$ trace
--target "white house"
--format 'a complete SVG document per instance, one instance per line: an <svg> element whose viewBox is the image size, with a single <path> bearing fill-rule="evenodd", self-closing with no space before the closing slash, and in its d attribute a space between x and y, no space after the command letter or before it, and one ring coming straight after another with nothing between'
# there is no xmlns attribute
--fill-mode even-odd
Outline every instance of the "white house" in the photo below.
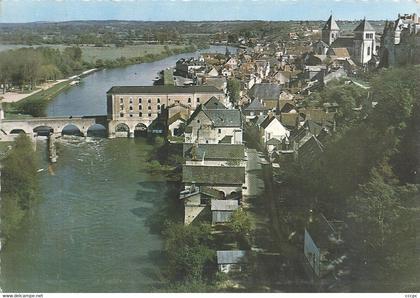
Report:
<svg viewBox="0 0 420 298"><path fill-rule="evenodd" d="M268 115L265 119L260 125L260 129L262 130L262 138L264 143L267 143L270 139L274 138L279 140L280 142L284 139L289 137L290 133L283 125L277 117L270 115Z"/></svg>

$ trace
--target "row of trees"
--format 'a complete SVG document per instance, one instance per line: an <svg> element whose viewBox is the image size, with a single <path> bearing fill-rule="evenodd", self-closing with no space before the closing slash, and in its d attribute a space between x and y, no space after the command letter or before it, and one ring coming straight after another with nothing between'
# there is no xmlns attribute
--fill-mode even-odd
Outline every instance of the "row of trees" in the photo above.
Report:
<svg viewBox="0 0 420 298"><path fill-rule="evenodd" d="M27 136L23 134L17 137L13 147L6 157L1 161L2 165L2 193L0 214L1 218L1 237L6 240L12 237L18 229L21 222L26 213L31 207L38 196L39 190L39 186L37 176L37 161L31 140Z"/></svg>
<svg viewBox="0 0 420 298"><path fill-rule="evenodd" d="M357 291L393 291L402 292L419 290L420 262L416 248L416 220L420 215L419 188L420 180L418 176L419 164L418 153L420 149L419 137L420 109L420 73L416 67L402 69L382 70L372 78L371 99L379 104L365 117L355 117L350 119L352 112L341 114L343 122L351 121L352 125L342 130L334 136L326 146L325 151L315 160L307 164L294 164L284 171L284 178L289 189L298 190L295 198L301 198L307 206L332 218L345 220L349 227L346 234L352 290ZM344 106L353 105L353 101L359 97L355 95L342 97ZM327 97L330 93L335 100L337 91L331 93L323 92Z"/></svg>
<svg viewBox="0 0 420 298"><path fill-rule="evenodd" d="M5 89L6 85L13 86L18 86L22 88L25 86L30 90L39 83L48 80L56 80L70 75L85 68L84 62L82 62L82 50L78 47L68 47L61 51L57 49L40 47L41 48L21 48L0 53L0 82Z"/></svg>

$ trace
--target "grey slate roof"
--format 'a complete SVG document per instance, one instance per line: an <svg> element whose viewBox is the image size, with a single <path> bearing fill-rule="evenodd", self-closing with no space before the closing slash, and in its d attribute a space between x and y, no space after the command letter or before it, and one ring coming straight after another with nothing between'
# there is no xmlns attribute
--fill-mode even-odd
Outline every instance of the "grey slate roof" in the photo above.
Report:
<svg viewBox="0 0 420 298"><path fill-rule="evenodd" d="M205 160L242 160L245 158L244 151L244 145L240 144L197 144L195 150L196 160L202 160L203 156ZM188 160L192 159L193 149L194 144L184 143L183 146L183 156Z"/></svg>
<svg viewBox="0 0 420 298"><path fill-rule="evenodd" d="M247 252L246 251L238 250L232 250L230 251L217 251L217 263L220 264L229 264L246 263L246 260L245 260Z"/></svg>
<svg viewBox="0 0 420 298"><path fill-rule="evenodd" d="M213 123L215 127L241 127L242 125L242 120L240 111L235 109L212 109L208 110L203 108L203 112L210 118Z"/></svg>
<svg viewBox="0 0 420 298"><path fill-rule="evenodd" d="M141 94L145 93L156 94L179 93L224 93L213 86L171 86L157 85L155 86L114 86L106 93L113 94Z"/></svg>
<svg viewBox="0 0 420 298"><path fill-rule="evenodd" d="M204 104L204 107L209 110L210 109L227 109L217 98L213 96Z"/></svg>
<svg viewBox="0 0 420 298"><path fill-rule="evenodd" d="M256 84L251 88L249 92L249 96L253 99L270 100L278 100L282 90L282 88L279 84L269 83L259 83L261 84Z"/></svg>
<svg viewBox="0 0 420 298"><path fill-rule="evenodd" d="M365 19L354 29L354 32L362 32L371 31L375 31L375 30L369 22Z"/></svg>
<svg viewBox="0 0 420 298"><path fill-rule="evenodd" d="M237 200L217 200L213 199L212 201L211 199L211 210L214 211L233 211L239 208L239 205Z"/></svg>
<svg viewBox="0 0 420 298"><path fill-rule="evenodd" d="M260 101L261 100L255 99L243 110L248 111L261 111L270 110L266 107L264 107Z"/></svg>
<svg viewBox="0 0 420 298"><path fill-rule="evenodd" d="M334 15L330 15L329 19L327 21L324 26L322 30L340 30L340 29L337 24L334 17L332 16Z"/></svg>
<svg viewBox="0 0 420 298"><path fill-rule="evenodd" d="M243 167L212 166L201 166L183 165L182 174L183 172L183 183L193 183L211 185L242 185L245 181L245 168Z"/></svg>

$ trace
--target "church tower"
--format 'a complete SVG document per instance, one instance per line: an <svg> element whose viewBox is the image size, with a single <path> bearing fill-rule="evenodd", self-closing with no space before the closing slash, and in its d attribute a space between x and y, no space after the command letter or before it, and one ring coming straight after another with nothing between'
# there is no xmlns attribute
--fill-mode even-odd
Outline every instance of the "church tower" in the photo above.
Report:
<svg viewBox="0 0 420 298"><path fill-rule="evenodd" d="M369 62L376 53L375 29L371 25L365 18L354 30L353 53L355 58L355 62L361 65L364 65Z"/></svg>
<svg viewBox="0 0 420 298"><path fill-rule="evenodd" d="M322 30L322 33L321 40L330 46L339 36L340 34L340 29L337 24L333 16L334 15L331 15L328 20L325 24Z"/></svg>

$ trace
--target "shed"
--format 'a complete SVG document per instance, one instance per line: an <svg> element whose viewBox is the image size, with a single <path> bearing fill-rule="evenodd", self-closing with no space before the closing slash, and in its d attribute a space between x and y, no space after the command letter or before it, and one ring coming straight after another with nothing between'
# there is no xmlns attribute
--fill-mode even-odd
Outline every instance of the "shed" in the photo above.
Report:
<svg viewBox="0 0 420 298"><path fill-rule="evenodd" d="M238 209L239 208L239 204L237 200L214 200L214 198L211 202L212 220L212 224L214 224L225 223L229 221L234 211Z"/></svg>
<svg viewBox="0 0 420 298"><path fill-rule="evenodd" d="M226 273L228 273L232 271L242 271L243 268L242 268L244 264L248 263L247 256L247 251L239 250L232 250L230 251L224 250L222 251L217 251L217 262L219 271Z"/></svg>

